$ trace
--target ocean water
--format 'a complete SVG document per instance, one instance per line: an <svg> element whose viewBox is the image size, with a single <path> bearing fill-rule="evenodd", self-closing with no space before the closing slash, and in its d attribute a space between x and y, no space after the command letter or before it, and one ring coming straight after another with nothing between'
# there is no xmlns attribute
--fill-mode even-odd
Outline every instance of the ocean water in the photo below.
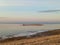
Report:
<svg viewBox="0 0 60 45"><path fill-rule="evenodd" d="M8 38L6 37L11 36L16 36L14 37L21 36L26 36L35 34L39 32L42 32L55 29L60 29L60 24L45 24L42 26L21 26L21 24L0 24L0 37Z"/></svg>

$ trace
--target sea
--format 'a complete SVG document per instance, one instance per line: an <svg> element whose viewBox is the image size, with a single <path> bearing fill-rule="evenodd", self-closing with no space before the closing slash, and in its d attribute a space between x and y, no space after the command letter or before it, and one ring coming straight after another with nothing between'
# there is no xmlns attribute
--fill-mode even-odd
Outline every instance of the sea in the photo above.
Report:
<svg viewBox="0 0 60 45"><path fill-rule="evenodd" d="M60 29L60 24L43 24L43 26L21 26L21 24L0 24L0 39L2 36L2 39L9 38L7 37L11 38L12 37L25 36L33 35L39 32L50 31L48 30Z"/></svg>

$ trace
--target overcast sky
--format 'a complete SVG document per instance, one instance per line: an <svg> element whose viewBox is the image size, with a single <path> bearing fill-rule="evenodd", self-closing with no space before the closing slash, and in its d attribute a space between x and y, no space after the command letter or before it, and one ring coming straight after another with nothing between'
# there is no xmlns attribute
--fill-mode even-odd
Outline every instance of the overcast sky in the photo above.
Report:
<svg viewBox="0 0 60 45"><path fill-rule="evenodd" d="M0 0L0 22L60 22L60 0Z"/></svg>

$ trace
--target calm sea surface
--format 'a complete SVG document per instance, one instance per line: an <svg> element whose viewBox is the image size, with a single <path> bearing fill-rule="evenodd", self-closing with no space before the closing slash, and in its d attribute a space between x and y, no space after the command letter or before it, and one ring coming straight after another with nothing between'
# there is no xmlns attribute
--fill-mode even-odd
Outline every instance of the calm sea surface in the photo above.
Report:
<svg viewBox="0 0 60 45"><path fill-rule="evenodd" d="M19 36L30 35L34 34L38 32L48 31L49 30L56 29L60 29L60 24L45 24L42 26L20 26L20 24L0 24L0 38L1 36L14 35Z"/></svg>

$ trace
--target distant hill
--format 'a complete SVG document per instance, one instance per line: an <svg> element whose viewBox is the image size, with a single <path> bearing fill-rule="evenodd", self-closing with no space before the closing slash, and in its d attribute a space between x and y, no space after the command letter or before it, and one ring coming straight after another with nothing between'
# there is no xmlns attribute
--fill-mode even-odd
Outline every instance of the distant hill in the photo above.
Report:
<svg viewBox="0 0 60 45"><path fill-rule="evenodd" d="M22 26L43 26L43 24L22 24Z"/></svg>

